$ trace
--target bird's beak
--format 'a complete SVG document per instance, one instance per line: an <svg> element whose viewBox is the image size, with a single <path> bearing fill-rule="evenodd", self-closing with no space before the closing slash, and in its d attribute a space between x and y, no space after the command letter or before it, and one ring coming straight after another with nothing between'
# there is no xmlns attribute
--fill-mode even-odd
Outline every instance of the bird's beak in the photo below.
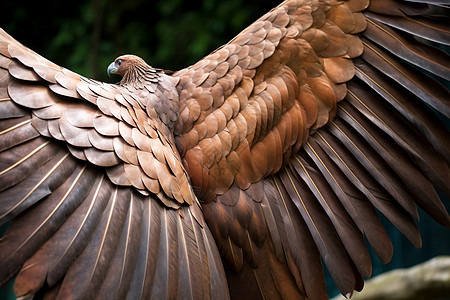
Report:
<svg viewBox="0 0 450 300"><path fill-rule="evenodd" d="M116 64L117 63L113 62L108 66L107 71L107 73L110 78L111 73L112 74L116 74L117 70Z"/></svg>

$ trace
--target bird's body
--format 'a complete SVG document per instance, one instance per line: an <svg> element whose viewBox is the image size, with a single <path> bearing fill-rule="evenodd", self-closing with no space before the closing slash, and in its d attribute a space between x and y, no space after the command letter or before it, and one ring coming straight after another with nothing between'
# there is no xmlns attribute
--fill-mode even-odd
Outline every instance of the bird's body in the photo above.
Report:
<svg viewBox="0 0 450 300"><path fill-rule="evenodd" d="M414 65L449 81L448 55L410 37L414 35L444 44L450 44L450 34L429 11L425 4L356 0L338 2L289 0L270 11L226 44L192 66L171 74L151 67L142 59L131 54L118 57L107 70L123 77L118 84L103 83L78 75L46 60L0 31L0 221L13 223L0 241L0 284L16 276L15 291L20 297L94 298L141 299L229 299L326 299L321 259L344 296L363 288L363 277L371 276L371 262L365 238L383 263L390 260L393 247L379 220L376 209L382 212L417 248L422 244L414 218L418 217L417 204L444 226L450 227L449 217L435 189L450 195L449 143L447 127L436 119L436 113L449 118L449 90L410 65Z"/></svg>

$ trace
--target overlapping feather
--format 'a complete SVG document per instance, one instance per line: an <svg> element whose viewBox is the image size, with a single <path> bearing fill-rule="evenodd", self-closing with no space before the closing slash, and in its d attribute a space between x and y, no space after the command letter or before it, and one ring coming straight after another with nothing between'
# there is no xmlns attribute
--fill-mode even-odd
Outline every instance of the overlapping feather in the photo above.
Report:
<svg viewBox="0 0 450 300"><path fill-rule="evenodd" d="M215 243L222 256L232 296L271 299L291 298L326 299L321 262L325 263L341 292L346 295L363 288L362 276L370 276L371 264L364 241L364 235L383 263L392 257L392 246L375 212L379 209L416 247L422 244L415 221L418 205L444 226L450 226L449 217L435 189L450 195L450 149L448 129L436 116L448 120L450 114L449 89L424 73L421 68L447 83L450 76L448 55L431 47L436 44L450 45L448 18L433 16L433 5L444 1L422 0L404 2L384 0L338 2L289 0L272 10L229 43L190 68L174 74L181 100L181 116L175 130L177 145L196 191L204 197L203 211L209 230L195 201L184 201L195 206L182 206L184 195L194 199L186 176L180 181L174 180L184 174L174 143L164 126L147 118L154 110L141 111L142 104L131 93L118 93L117 87L78 76L43 59L2 32L0 64L0 223L14 221L0 243L0 283L6 282L21 270L16 280L16 292L20 297L43 293L53 297L152 298L228 298L227 283ZM164 96L160 89L150 86L134 93ZM83 104L70 103L66 97L85 99ZM170 92L170 83L164 82L161 89Z"/></svg>

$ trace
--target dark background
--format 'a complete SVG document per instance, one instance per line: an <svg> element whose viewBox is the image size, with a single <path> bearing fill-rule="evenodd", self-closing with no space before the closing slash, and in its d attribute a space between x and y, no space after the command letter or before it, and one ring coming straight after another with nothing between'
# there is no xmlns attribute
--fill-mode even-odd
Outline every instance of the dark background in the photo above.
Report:
<svg viewBox="0 0 450 300"><path fill-rule="evenodd" d="M3 1L0 5L3 16L0 20L0 25L22 43L54 62L89 77L104 79L106 66L119 55L129 53L136 54L142 57L153 66L166 69L177 70L191 65L221 45L226 43L245 27L278 4L278 0L229 0L225 1L213 0L196 0L192 1L172 0L120 0L104 1L106 0L78 1L76 5L61 1L53 0L45 2L35 1L29 3L17 1Z"/></svg>
<svg viewBox="0 0 450 300"><path fill-rule="evenodd" d="M118 55L129 53L136 54L142 57L152 66L171 70L176 70L189 66L231 39L249 24L277 5L281 1L273 0L193 0L189 1L175 0L118 0L108 1L104 0L78 1L76 5L63 1L15 1L2 1L0 7L2 14L0 26L20 42L52 61L87 77L114 82L118 78L108 79L106 75L106 68ZM438 225L422 212L420 226L424 247L420 250L415 249L389 222L383 219L394 244L394 257L389 265L381 265L377 258L374 258L373 275L393 268L408 267L438 255L450 254L450 231ZM0 299L14 299L11 288L12 283L0 291ZM328 277L327 281L330 296L334 296L337 292L332 282ZM446 204L449 211L449 202L447 198Z"/></svg>

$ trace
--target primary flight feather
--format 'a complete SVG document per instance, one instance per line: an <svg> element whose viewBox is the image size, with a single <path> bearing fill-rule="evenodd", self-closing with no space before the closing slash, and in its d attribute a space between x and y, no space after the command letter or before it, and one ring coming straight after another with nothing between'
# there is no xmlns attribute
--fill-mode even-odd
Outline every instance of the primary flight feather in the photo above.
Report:
<svg viewBox="0 0 450 300"><path fill-rule="evenodd" d="M211 299L327 299L321 261L325 264L342 294L347 295L363 288L363 277L370 277L372 269L365 237L382 262L389 262L394 249L375 211L380 211L418 248L422 243L415 221L418 217L417 204L441 224L450 228L450 218L436 191L450 195L449 143L447 126L438 119L449 120L449 90L422 70L447 83L450 76L448 55L433 46L450 44L450 31L444 24L447 17L433 15L440 1L403 2L386 0L287 0L263 16L228 43L189 67L172 74L149 66L142 58L123 54L108 66L108 73L123 76L118 84L105 83L84 77L52 63L0 31L0 223L13 221L0 241L0 284L16 277L14 291L20 298L46 297L64 299Z"/></svg>

